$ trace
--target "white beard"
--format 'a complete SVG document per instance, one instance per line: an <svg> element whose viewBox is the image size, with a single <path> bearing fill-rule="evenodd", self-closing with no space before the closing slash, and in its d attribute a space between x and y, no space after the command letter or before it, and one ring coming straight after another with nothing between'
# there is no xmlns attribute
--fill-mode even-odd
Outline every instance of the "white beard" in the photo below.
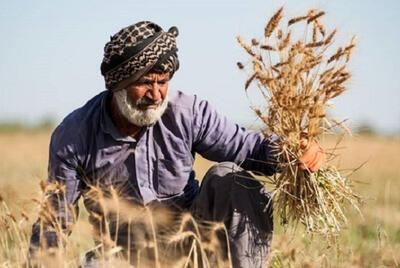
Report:
<svg viewBox="0 0 400 268"><path fill-rule="evenodd" d="M158 107L155 109L150 109L142 110L138 108L138 105L147 103L145 99L140 99L133 104L128 100L127 93L127 89L123 89L114 93L119 110L124 117L131 123L137 126L143 127L144 126L149 126L155 124L159 120L166 109L168 104L168 93L163 100L160 101Z"/></svg>

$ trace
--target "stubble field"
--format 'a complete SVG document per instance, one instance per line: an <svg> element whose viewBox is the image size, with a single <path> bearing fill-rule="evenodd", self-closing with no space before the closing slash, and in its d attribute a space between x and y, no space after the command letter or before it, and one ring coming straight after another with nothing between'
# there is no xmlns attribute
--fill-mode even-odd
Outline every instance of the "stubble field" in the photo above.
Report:
<svg viewBox="0 0 400 268"><path fill-rule="evenodd" d="M340 158L336 159L337 166L345 173L362 165L351 177L355 182L354 188L367 200L361 208L363 217L354 211L348 210L348 224L334 243L317 236L311 237L303 232L302 228L297 229L281 227L276 219L272 253L269 262L270 267L400 267L400 196L398 192L400 188L400 137L389 138L364 136L355 136L344 140L341 145ZM41 193L39 182L46 179L48 150L50 131L16 131L0 133L0 194L2 199L0 211L0 267L18 267L23 264L27 250L31 225L36 219L39 207L33 199L40 199ZM83 253L93 245L88 225L86 212L82 210L79 220L70 238L77 246L67 267L78 263ZM199 179L203 176L212 163L197 156L195 167ZM18 236L8 236L4 233L13 228L20 231ZM325 148L333 146L331 140L321 142Z"/></svg>

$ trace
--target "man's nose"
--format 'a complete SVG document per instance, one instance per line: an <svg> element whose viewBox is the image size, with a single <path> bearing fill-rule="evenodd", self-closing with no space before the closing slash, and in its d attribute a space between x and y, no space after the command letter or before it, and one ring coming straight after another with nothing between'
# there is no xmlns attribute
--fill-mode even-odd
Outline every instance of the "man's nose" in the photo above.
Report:
<svg viewBox="0 0 400 268"><path fill-rule="evenodd" d="M148 89L145 96L154 101L157 101L162 99L162 97L160 89L161 88L159 84L157 82L153 82L155 83L152 83L150 88Z"/></svg>

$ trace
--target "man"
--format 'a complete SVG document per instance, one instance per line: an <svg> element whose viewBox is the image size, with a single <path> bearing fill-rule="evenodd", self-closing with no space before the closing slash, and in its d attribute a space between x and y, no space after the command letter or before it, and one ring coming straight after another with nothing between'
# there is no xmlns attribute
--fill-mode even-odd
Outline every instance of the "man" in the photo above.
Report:
<svg viewBox="0 0 400 268"><path fill-rule="evenodd" d="M83 196L86 207L90 214L90 221L99 232L108 230L115 243L125 249L131 246L134 250L139 238L131 236L131 230L122 230L106 220L96 198L90 198L91 185L98 186L106 192L109 185L118 190L118 194L131 202L140 206L162 204L176 211L189 211L200 221L224 222L229 234L229 246L234 267L262 267L268 256L273 229L270 197L264 187L245 170L251 170L270 175L276 171L277 158L273 152L275 137L267 138L257 132L252 132L231 123L213 109L207 101L168 89L168 83L179 66L175 39L179 32L173 26L167 33L152 22L144 21L127 27L115 34L105 46L101 72L104 77L107 90L94 97L83 106L69 114L55 130L51 138L49 161L49 184L62 184L63 189L48 196L54 212L53 219L59 219L63 231L69 232L76 219L71 206L76 208L79 197ZM49 228L51 221L44 222L39 220L33 227L31 242L31 253L42 244L46 247L59 247L57 233ZM200 188L193 169L194 158L197 153L208 159L219 163L211 168L204 177ZM322 157L316 144L312 144L306 154L305 165L314 170L320 166Z"/></svg>

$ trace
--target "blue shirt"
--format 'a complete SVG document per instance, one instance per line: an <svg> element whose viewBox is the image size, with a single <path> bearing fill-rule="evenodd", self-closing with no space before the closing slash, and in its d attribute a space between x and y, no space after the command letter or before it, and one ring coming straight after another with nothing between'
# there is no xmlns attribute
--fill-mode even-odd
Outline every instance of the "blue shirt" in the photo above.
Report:
<svg viewBox="0 0 400 268"><path fill-rule="evenodd" d="M153 125L143 129L138 139L121 134L112 121L106 105L111 96L110 91L104 91L90 100L82 107L69 114L55 130L52 135L50 144L48 173L50 182L58 182L66 186L62 197L56 195L52 198L56 215L63 223L64 229L74 222L73 217L65 208L65 203L76 206L78 198L83 194L86 208L90 212L101 213L99 206L85 196L89 185L95 185L104 188L108 186L123 186L125 196L142 204L147 204L153 200L171 202L185 208L190 206L199 189L199 185L193 169L193 164L196 152L207 159L218 162L227 161L233 162L248 170L258 171L268 175L274 173L276 168L276 157L273 152L272 139L266 139L261 133L248 130L230 122L214 110L207 101L175 91L170 90L168 106L161 118ZM31 242L34 247L39 245L40 225L36 224L33 228ZM44 232L49 245L56 244L56 234L52 232ZM94 225L99 224L89 217ZM62 204L58 204L56 200L63 200Z"/></svg>
<svg viewBox="0 0 400 268"><path fill-rule="evenodd" d="M49 160L49 181L56 180L66 185L66 195L68 203L75 203L87 183L92 183L96 185L111 185L128 181L132 189L130 195L146 204L154 200L174 199L189 205L197 193L199 186L193 169L194 155L198 153L207 159L218 162L230 161L240 165L246 169L260 171L266 174L274 173L275 166L274 157L271 151L271 141L264 138L261 133L247 130L228 121L225 117L220 115L212 108L208 102L200 99L196 96L189 96L184 93L170 90L168 106L165 112L155 125L144 128L138 139L122 135L112 121L107 109L106 100L112 96L108 91L104 91L90 100L82 107L69 114L55 130L51 138Z"/></svg>

